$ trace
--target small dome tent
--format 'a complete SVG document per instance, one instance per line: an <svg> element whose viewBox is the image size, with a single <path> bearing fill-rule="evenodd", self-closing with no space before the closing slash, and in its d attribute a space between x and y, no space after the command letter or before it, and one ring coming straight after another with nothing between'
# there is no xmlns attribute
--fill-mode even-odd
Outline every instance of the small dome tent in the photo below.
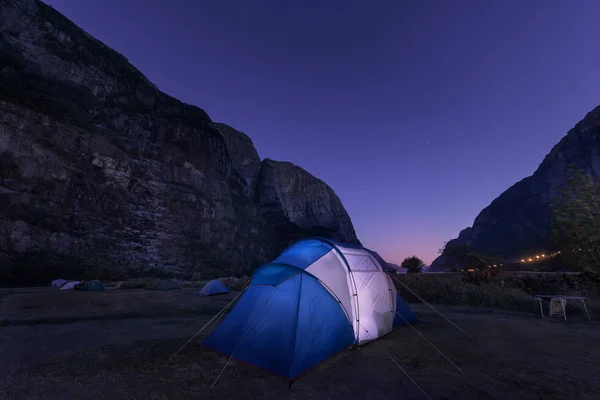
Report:
<svg viewBox="0 0 600 400"><path fill-rule="evenodd" d="M79 290L84 291L102 291L105 289L103 284L98 280L93 280L83 284L79 289Z"/></svg>
<svg viewBox="0 0 600 400"><path fill-rule="evenodd" d="M228 288L219 280L215 279L210 281L205 285L202 288L199 292L200 295L205 296L209 296L229 293Z"/></svg>
<svg viewBox="0 0 600 400"><path fill-rule="evenodd" d="M72 290L76 289L80 285L84 283L84 281L68 281L68 282L62 285L59 290Z"/></svg>
<svg viewBox="0 0 600 400"><path fill-rule="evenodd" d="M68 281L64 279L56 279L51 282L51 287L59 288L66 284Z"/></svg>
<svg viewBox="0 0 600 400"><path fill-rule="evenodd" d="M397 292L391 279L374 256L360 245L338 243L325 239L315 238L300 241L287 248L278 258L256 270L248 287L236 305L227 316L205 340L202 345L231 357L265 369L290 380L294 379L339 351L353 345L359 346L372 341L390 332L396 327L417 321L413 313Z"/></svg>

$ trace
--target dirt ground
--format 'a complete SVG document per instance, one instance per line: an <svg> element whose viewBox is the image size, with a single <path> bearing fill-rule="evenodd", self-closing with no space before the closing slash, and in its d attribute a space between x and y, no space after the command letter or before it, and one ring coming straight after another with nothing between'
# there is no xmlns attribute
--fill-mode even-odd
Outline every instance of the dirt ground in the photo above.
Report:
<svg viewBox="0 0 600 400"><path fill-rule="evenodd" d="M443 306L437 308L477 340L471 340L424 305L413 306L421 322L413 326L465 372L459 372L410 326L403 327L361 349L343 351L297 380L289 390L287 381L253 367L232 360L223 371L228 358L200 348L203 332L168 363L169 358L213 316L233 299L237 293L209 298L197 296L197 289L162 292L138 290L107 290L103 292L61 291L49 288L0 289L0 399L76 399L100 398L123 399L195 399L427 399L411 379L432 399L600 399L600 322L574 313L567 323L559 319L542 319L534 314L499 312L487 309ZM210 387L222 370L214 389Z"/></svg>

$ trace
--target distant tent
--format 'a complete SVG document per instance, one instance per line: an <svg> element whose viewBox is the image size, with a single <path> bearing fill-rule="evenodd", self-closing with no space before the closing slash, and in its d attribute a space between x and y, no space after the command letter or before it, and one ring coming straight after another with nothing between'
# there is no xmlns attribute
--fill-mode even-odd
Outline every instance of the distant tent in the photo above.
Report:
<svg viewBox="0 0 600 400"><path fill-rule="evenodd" d="M60 288L69 281L66 280L64 279L56 279L51 282L51 287Z"/></svg>
<svg viewBox="0 0 600 400"><path fill-rule="evenodd" d="M162 280L157 282L153 287L149 288L149 290L161 291L176 290L180 289L182 288L178 280L174 279L170 279L166 280Z"/></svg>
<svg viewBox="0 0 600 400"><path fill-rule="evenodd" d="M72 290L76 288L79 285L83 283L83 281L69 281L60 287L60 290Z"/></svg>
<svg viewBox="0 0 600 400"><path fill-rule="evenodd" d="M210 280L199 292L199 294L204 296L208 296L228 293L229 291L227 287L219 280Z"/></svg>
<svg viewBox="0 0 600 400"><path fill-rule="evenodd" d="M104 286L100 281L96 280L93 280L85 283L80 287L77 289L84 291L102 291L104 290Z"/></svg>
<svg viewBox="0 0 600 400"><path fill-rule="evenodd" d="M359 346L372 341L407 323L417 322L416 317L398 293L391 279L374 256L361 246L337 243L324 239L305 239L289 247L274 261L257 269L254 273L250 284L236 305L220 324L203 342L204 347L224 353L230 357L262 368L291 380L330 357L335 353L353 345Z"/></svg>

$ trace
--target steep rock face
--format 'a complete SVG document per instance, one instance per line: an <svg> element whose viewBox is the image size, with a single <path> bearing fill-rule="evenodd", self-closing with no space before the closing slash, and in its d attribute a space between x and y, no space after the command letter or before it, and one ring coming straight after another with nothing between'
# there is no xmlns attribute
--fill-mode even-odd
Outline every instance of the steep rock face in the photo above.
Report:
<svg viewBox="0 0 600 400"><path fill-rule="evenodd" d="M293 240L301 237L308 233L312 235L329 237L333 239L345 242L357 242L356 235L350 219L339 198L330 187L320 180L316 179L303 169L288 162L281 162L265 159L262 163L258 182L257 197L261 215L279 232L284 240Z"/></svg>
<svg viewBox="0 0 600 400"><path fill-rule="evenodd" d="M508 258L514 258L526 253L550 248L551 214L550 205L557 192L565 183L567 168L570 165L583 170L600 181L600 105L585 116L583 120L576 124L560 142L553 147L533 175L518 182L500 195L476 217L472 229L464 230L455 241L466 243L475 250ZM437 258L432 265L437 270L445 269L443 258Z"/></svg>
<svg viewBox="0 0 600 400"><path fill-rule="evenodd" d="M208 270L230 266L237 271L250 268L275 256L281 249L282 232L269 224L255 200L261 166L256 150L247 136L223 124L214 124L203 110L183 103L161 92L122 56L88 35L59 13L38 0L16 0L0 3L0 264L21 277L36 254L43 263L65 268L81 264L109 263L116 267L157 267L175 270ZM337 221L346 239L356 240L351 222L337 198L321 187L322 182L306 173L305 180L315 182L298 189L319 191L297 193L306 202L305 215L301 215L302 205L297 204L291 213L291 199L279 206L285 216L293 215L295 223L304 220L319 224L313 214L314 202L346 221ZM332 221L323 219L330 237L339 237Z"/></svg>
<svg viewBox="0 0 600 400"><path fill-rule="evenodd" d="M244 191L247 195L251 195L255 189L256 183L260 169L261 160L257 152L251 139L245 134L223 123L216 123L215 125L219 132L223 135L229 154L234 164L234 168L238 175L243 178L244 187Z"/></svg>

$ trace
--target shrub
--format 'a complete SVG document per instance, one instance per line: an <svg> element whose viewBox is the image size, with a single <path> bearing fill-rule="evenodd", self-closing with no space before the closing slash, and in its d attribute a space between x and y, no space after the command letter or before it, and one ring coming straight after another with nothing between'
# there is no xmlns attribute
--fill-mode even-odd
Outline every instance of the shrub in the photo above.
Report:
<svg viewBox="0 0 600 400"><path fill-rule="evenodd" d="M540 294L553 294L576 295L588 297L587 303L589 309L600 309L600 274L594 273L585 273L578 275L559 274L528 276L505 276L497 275L488 280L478 278L477 274L448 273L450 274L417 274L395 275L399 280L428 302L440 304L465 305L489 307L510 310L517 310L537 312L539 306L533 296ZM400 284L396 282L397 288L406 301L417 304L420 300ZM572 304L579 308L577 302Z"/></svg>
<svg viewBox="0 0 600 400"><path fill-rule="evenodd" d="M533 297L520 289L510 288L503 288L491 282L475 284L465 280L465 276L461 274L408 274L404 275L396 275L399 280L428 302L443 304L479 306L512 310L535 311L536 303ZM400 284L396 283L397 288L407 302L419 302L420 300Z"/></svg>
<svg viewBox="0 0 600 400"><path fill-rule="evenodd" d="M148 289L156 285L159 279L147 277L145 278L135 278L124 281L119 283L116 288L121 290L126 289Z"/></svg>

